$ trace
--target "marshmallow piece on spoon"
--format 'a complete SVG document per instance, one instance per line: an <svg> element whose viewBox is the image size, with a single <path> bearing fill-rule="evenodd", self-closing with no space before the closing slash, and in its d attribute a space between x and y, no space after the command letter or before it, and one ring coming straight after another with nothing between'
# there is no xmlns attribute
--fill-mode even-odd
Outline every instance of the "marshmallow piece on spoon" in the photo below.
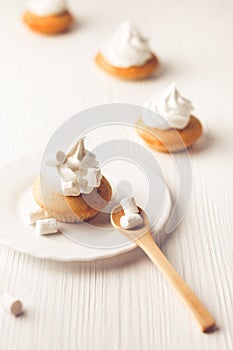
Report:
<svg viewBox="0 0 233 350"><path fill-rule="evenodd" d="M139 210L136 204L134 197L128 197L124 199L120 201L120 203L124 211L125 215L121 216L120 220L120 224L122 228L127 229L134 228L132 227L140 226L143 222L143 220L139 213Z"/></svg>
<svg viewBox="0 0 233 350"><path fill-rule="evenodd" d="M58 232L57 226L57 222L56 219L51 218L49 219L41 220L37 220L36 225L36 233L39 235L44 235L56 233Z"/></svg>
<svg viewBox="0 0 233 350"><path fill-rule="evenodd" d="M139 211L135 201L134 197L128 197L120 201L120 203L125 213L125 215L129 215L135 213L139 213Z"/></svg>
<svg viewBox="0 0 233 350"><path fill-rule="evenodd" d="M122 228L127 229L133 228L139 226L143 223L143 221L142 217L138 214L133 214L131 215L127 215L121 216L120 220L120 224Z"/></svg>

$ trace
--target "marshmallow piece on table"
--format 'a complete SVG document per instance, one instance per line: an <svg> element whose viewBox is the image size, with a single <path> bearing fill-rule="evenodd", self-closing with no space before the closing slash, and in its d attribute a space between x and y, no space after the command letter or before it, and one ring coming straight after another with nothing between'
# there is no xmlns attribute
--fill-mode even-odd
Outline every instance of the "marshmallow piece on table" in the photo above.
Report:
<svg viewBox="0 0 233 350"><path fill-rule="evenodd" d="M135 213L139 213L139 211L135 201L134 197L128 197L120 201L120 203L124 211L125 215L130 215Z"/></svg>
<svg viewBox="0 0 233 350"><path fill-rule="evenodd" d="M120 220L120 224L122 228L127 229L133 228L141 225L143 221L142 217L138 214L130 214L132 215L127 215L121 216Z"/></svg>
<svg viewBox="0 0 233 350"><path fill-rule="evenodd" d="M19 316L23 311L23 307L22 302L13 296L6 292L4 292L0 297L0 303L3 308L7 311L15 316Z"/></svg>
<svg viewBox="0 0 233 350"><path fill-rule="evenodd" d="M26 214L25 216L25 220L26 224L31 225L35 224L37 220L41 220L46 218L47 216L46 212L42 209L39 207L34 209L33 209Z"/></svg>
<svg viewBox="0 0 233 350"><path fill-rule="evenodd" d="M57 228L57 223L56 219L50 218L51 219L37 220L36 223L36 233L39 235L45 235L50 234L57 233L58 229Z"/></svg>

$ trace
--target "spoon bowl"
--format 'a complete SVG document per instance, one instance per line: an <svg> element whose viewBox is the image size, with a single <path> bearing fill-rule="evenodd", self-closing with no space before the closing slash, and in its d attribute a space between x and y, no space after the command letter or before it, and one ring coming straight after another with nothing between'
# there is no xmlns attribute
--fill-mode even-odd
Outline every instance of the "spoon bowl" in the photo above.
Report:
<svg viewBox="0 0 233 350"><path fill-rule="evenodd" d="M129 239L134 241L138 239L146 233L148 232L149 228L149 222L148 218L146 214L142 209L138 207L139 213L143 220L143 222L140 226L134 227L136 228L126 229L122 228L120 224L120 220L121 216L125 215L123 209L120 205L113 208L111 214L110 218L111 220L112 226L116 229L121 233L125 235Z"/></svg>

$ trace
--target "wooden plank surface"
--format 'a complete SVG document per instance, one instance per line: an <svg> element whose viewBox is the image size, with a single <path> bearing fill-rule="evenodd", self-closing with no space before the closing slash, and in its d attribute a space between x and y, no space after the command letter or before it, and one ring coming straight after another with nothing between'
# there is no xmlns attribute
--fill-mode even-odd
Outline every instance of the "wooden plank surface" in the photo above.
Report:
<svg viewBox="0 0 233 350"><path fill-rule="evenodd" d="M55 129L65 120L82 109L101 103L120 102L143 104L146 98L175 81L183 94L192 100L198 116L205 126L205 136L191 151L193 179L193 191L191 201L182 224L162 243L162 250L178 272L200 298L216 319L220 330L210 335L201 334L178 299L156 269L140 250L136 250L112 259L86 263L61 263L40 260L14 251L4 246L0 246L0 292L7 290L24 300L26 312L24 316L15 319L0 309L0 350L57 349L121 349L200 350L215 349L231 350L233 346L233 300L232 296L233 236L233 179L232 175L233 137L233 101L232 97L233 81L233 49L232 44L233 26L232 17L233 5L232 1L205 0L177 1L166 0L162 2L149 0L138 2L132 0L112 2L105 0L70 1L70 7L78 18L77 28L69 34L50 38L32 34L22 25L20 17L25 5L24 1L0 0L1 25L0 36L0 164L4 163L31 150L43 148ZM157 78L139 82L122 82L105 75L94 66L93 57L107 34L127 18L134 20L151 38L151 43L163 63L161 73ZM172 176L168 175L168 181L172 187Z"/></svg>

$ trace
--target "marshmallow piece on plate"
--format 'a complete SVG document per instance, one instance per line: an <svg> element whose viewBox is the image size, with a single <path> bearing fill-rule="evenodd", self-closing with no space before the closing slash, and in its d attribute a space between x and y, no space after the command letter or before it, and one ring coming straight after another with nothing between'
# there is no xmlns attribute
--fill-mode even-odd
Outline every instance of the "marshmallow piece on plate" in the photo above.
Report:
<svg viewBox="0 0 233 350"><path fill-rule="evenodd" d="M50 234L57 233L58 229L57 228L57 223L56 219L51 218L49 219L41 220L37 220L36 223L36 233L39 235L45 235Z"/></svg>
<svg viewBox="0 0 233 350"><path fill-rule="evenodd" d="M39 207L34 209L33 209L26 214L25 216L25 220L26 224L31 225L35 224L37 220L41 220L46 218L47 216L46 212L42 209Z"/></svg>
<svg viewBox="0 0 233 350"><path fill-rule="evenodd" d="M15 316L19 316L23 311L23 307L22 302L13 296L6 292L4 292L0 297L0 303L3 308L7 311Z"/></svg>
<svg viewBox="0 0 233 350"><path fill-rule="evenodd" d="M138 207L137 207L134 197L127 197L120 201L120 203L125 213L125 215L130 215L135 213L139 213Z"/></svg>
<svg viewBox="0 0 233 350"><path fill-rule="evenodd" d="M120 220L120 224L122 228L127 229L133 228L141 225L143 221L142 217L138 214L130 214L132 215L127 215L121 216Z"/></svg>

